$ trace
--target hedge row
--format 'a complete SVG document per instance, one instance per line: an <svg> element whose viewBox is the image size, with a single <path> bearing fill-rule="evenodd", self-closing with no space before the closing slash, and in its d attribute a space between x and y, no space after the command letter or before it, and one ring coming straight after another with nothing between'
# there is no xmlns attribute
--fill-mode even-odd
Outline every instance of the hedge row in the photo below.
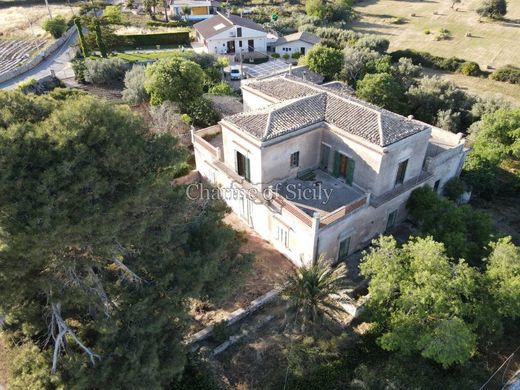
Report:
<svg viewBox="0 0 520 390"><path fill-rule="evenodd" d="M421 65L426 67L454 72L458 70L461 65L467 61L456 57L446 58L433 55L427 52L422 52L410 49L406 49L404 50L398 50L390 53L393 61L398 61L400 58L405 57L409 58L417 65L421 64Z"/></svg>
<svg viewBox="0 0 520 390"><path fill-rule="evenodd" d="M159 45L190 45L189 31L177 31L175 32L161 33L147 34L143 35L139 34L131 35L121 35L120 37L124 38L126 45L133 47L143 47Z"/></svg>
<svg viewBox="0 0 520 390"><path fill-rule="evenodd" d="M513 84L520 84L520 68L512 65L507 65L497 69L491 76L492 79L495 80L512 83Z"/></svg>
<svg viewBox="0 0 520 390"><path fill-rule="evenodd" d="M146 22L147 26L154 27L186 27L190 24L186 21L182 20L172 20L168 22L160 21L148 21Z"/></svg>

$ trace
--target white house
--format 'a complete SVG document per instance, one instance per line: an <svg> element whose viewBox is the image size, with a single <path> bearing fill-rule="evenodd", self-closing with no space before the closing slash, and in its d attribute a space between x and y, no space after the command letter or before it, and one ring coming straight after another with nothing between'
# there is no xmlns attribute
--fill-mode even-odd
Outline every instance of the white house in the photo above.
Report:
<svg viewBox="0 0 520 390"><path fill-rule="evenodd" d="M253 53L266 53L267 49L267 33L262 26L248 19L233 15L224 15L219 12L210 18L195 24L196 39L204 46L206 52L211 53L218 54Z"/></svg>
<svg viewBox="0 0 520 390"><path fill-rule="evenodd" d="M281 37L274 43L273 47L273 51L281 55L287 54L291 55L295 53L299 53L304 56L314 45L320 42L320 38L312 33L306 32L298 32L293 34L292 34Z"/></svg>
<svg viewBox="0 0 520 390"><path fill-rule="evenodd" d="M172 16L181 18L185 18L189 20L195 21L208 19L216 14L220 6L220 2L209 0L170 0L170 12Z"/></svg>
<svg viewBox="0 0 520 390"><path fill-rule="evenodd" d="M449 178L459 175L467 152L462 134L454 134L419 121L401 116L360 100L333 86L319 85L287 75L253 81L242 85L244 112L224 118L218 125L192 133L197 170L205 179L217 185L224 200L249 225L297 265L309 263L321 254L336 261L342 260L349 254L366 246L375 236L391 230L406 217L406 201L414 189L427 184L439 192Z"/></svg>

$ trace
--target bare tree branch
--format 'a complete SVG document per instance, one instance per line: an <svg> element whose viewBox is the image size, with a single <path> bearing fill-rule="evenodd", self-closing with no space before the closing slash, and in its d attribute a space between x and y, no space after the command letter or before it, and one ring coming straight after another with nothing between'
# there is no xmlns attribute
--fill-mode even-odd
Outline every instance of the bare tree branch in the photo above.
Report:
<svg viewBox="0 0 520 390"><path fill-rule="evenodd" d="M53 358L51 372L56 373L61 348L65 346L65 341L64 337L67 333L88 356L93 366L95 365L95 359L101 359L101 357L83 344L69 326L66 324L61 315L61 307L60 303L52 303L51 305L52 311L51 324L49 325L50 335L54 341L54 345Z"/></svg>

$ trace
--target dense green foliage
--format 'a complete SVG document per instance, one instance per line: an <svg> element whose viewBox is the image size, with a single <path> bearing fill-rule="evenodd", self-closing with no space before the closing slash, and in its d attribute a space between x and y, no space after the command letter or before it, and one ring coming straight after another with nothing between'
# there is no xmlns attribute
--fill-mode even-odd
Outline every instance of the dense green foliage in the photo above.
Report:
<svg viewBox="0 0 520 390"><path fill-rule="evenodd" d="M463 258L471 264L481 266L481 260L487 253L486 247L492 237L492 229L490 219L487 214L473 209L468 205L459 206L447 199L440 196L428 187L422 187L413 191L407 203L407 208L412 218L418 222L421 232L425 235L432 236L435 240L444 244L448 256L454 259Z"/></svg>
<svg viewBox="0 0 520 390"><path fill-rule="evenodd" d="M375 319L382 328L382 334L378 342L385 350L398 351L406 355L416 351L446 367L467 361L476 351L477 336L474 331L474 319L479 309L476 297L479 293L478 272L463 262L453 263L445 253L443 244L435 242L430 238L419 238L411 240L399 248L392 237L383 237L375 242L375 248L366 254L360 267L362 274L370 279L369 291L370 295L369 303Z"/></svg>
<svg viewBox="0 0 520 390"><path fill-rule="evenodd" d="M520 159L520 109L501 108L496 111L484 114L480 120L472 125L470 139L472 150L466 161L464 169L464 178L473 188L479 194L485 198L489 199L499 191L512 194L520 188L520 174L512 173L514 179L502 184L498 179L499 170L502 164Z"/></svg>
<svg viewBox="0 0 520 390"><path fill-rule="evenodd" d="M95 24L95 38L96 44L100 52L102 58L107 58L108 52L107 53L107 48L104 41L101 28L100 23L98 19L96 19Z"/></svg>
<svg viewBox="0 0 520 390"><path fill-rule="evenodd" d="M52 37L56 39L61 37L67 29L67 22L63 16L59 15L45 20L43 21L42 27L44 30L51 34Z"/></svg>
<svg viewBox="0 0 520 390"><path fill-rule="evenodd" d="M477 9L477 13L481 16L487 17L495 19L501 19L507 12L507 4L506 0L483 0L481 4Z"/></svg>
<svg viewBox="0 0 520 390"><path fill-rule="evenodd" d="M170 135L152 136L139 118L123 106L113 106L101 100L79 95L61 100L46 96L26 96L16 92L1 92L0 98L0 185L4 189L0 194L0 284L0 312L6 315L5 333L9 335L9 342L26 348L10 364L11 372L18 373L10 379L19 387L28 388L39 382L42 387L95 388L170 388L182 372L186 360L184 347L181 342L185 334L186 298L193 297L219 298L236 282L248 260L237 253L239 243L233 231L221 222L224 208L220 203L187 201L184 188L170 185L187 154ZM56 374L51 374L52 351L61 343L64 328L67 348L57 349Z"/></svg>
<svg viewBox="0 0 520 390"><path fill-rule="evenodd" d="M362 99L397 113L403 112L404 108L403 103L405 99L405 95L404 90L399 82L394 79L393 76L387 73L366 74L363 79L358 81L357 84L356 95Z"/></svg>
<svg viewBox="0 0 520 390"><path fill-rule="evenodd" d="M286 287L284 293L288 300L288 310L293 316L292 320L294 324L299 324L303 331L307 325L312 324L316 325L322 322L325 316L333 318L339 312L344 311L341 307L337 305L331 297L334 294L338 294L344 285L346 272L346 268L343 263L335 267L331 267L330 262L322 256L316 261L309 265L305 265L297 269L295 273L288 278Z"/></svg>
<svg viewBox="0 0 520 390"><path fill-rule="evenodd" d="M125 87L122 94L123 99L128 103L133 104L139 104L145 102L149 100L149 96L146 91L144 87L145 79L145 66L134 65L130 70L125 73L124 83Z"/></svg>
<svg viewBox="0 0 520 390"><path fill-rule="evenodd" d="M189 31L177 31L173 32L162 33L146 34L132 34L121 36L125 40L125 44L130 47L136 48L137 47L141 48L146 47L154 47L154 49L156 45L189 45L190 42L189 37Z"/></svg>
<svg viewBox="0 0 520 390"><path fill-rule="evenodd" d="M81 25L81 20L79 17L75 18L74 17L74 22L78 36L81 52L84 58L87 58L89 55L89 49L86 42L83 32L82 23Z"/></svg>
<svg viewBox="0 0 520 390"><path fill-rule="evenodd" d="M122 60L118 58L98 59L100 58L94 59L88 58L84 61L85 67L85 71L84 75L85 81L97 85L110 85L122 81L125 74L126 67L126 63Z"/></svg>
<svg viewBox="0 0 520 390"><path fill-rule="evenodd" d="M171 58L158 61L150 65L146 69L146 74L145 89L151 98L151 103L155 105L159 104L166 100L184 104L187 104L197 98L202 96L203 90L203 83L205 75L201 67L195 62L182 58Z"/></svg>
<svg viewBox="0 0 520 390"><path fill-rule="evenodd" d="M490 77L495 80L500 81L508 82L514 84L520 84L520 68L516 66L512 65L507 65L497 69L496 71L492 73Z"/></svg>
<svg viewBox="0 0 520 390"><path fill-rule="evenodd" d="M319 45L315 45L307 54L307 62L309 69L322 75L327 79L330 80L334 79L341 69L343 61L343 56L340 50Z"/></svg>
<svg viewBox="0 0 520 390"><path fill-rule="evenodd" d="M180 104L182 112L188 115L194 125L202 127L207 127L216 124L220 118L218 112L214 109L212 101L204 97L198 97L193 100L185 103Z"/></svg>

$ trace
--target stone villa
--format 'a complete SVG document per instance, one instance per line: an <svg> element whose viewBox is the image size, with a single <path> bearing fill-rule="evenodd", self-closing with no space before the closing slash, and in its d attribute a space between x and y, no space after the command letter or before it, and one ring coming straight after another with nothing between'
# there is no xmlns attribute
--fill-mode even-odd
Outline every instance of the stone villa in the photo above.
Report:
<svg viewBox="0 0 520 390"><path fill-rule="evenodd" d="M398 115L355 98L344 91L326 84L321 86L289 75L282 75L242 84L244 112L224 118L218 125L192 133L197 169L204 178L220 187L223 197L235 213L297 265L310 262L321 254L336 262L367 245L372 238L391 229L406 218L406 202L413 189L427 184L440 192L447 179L459 175L466 153L463 137L416 120Z"/></svg>

